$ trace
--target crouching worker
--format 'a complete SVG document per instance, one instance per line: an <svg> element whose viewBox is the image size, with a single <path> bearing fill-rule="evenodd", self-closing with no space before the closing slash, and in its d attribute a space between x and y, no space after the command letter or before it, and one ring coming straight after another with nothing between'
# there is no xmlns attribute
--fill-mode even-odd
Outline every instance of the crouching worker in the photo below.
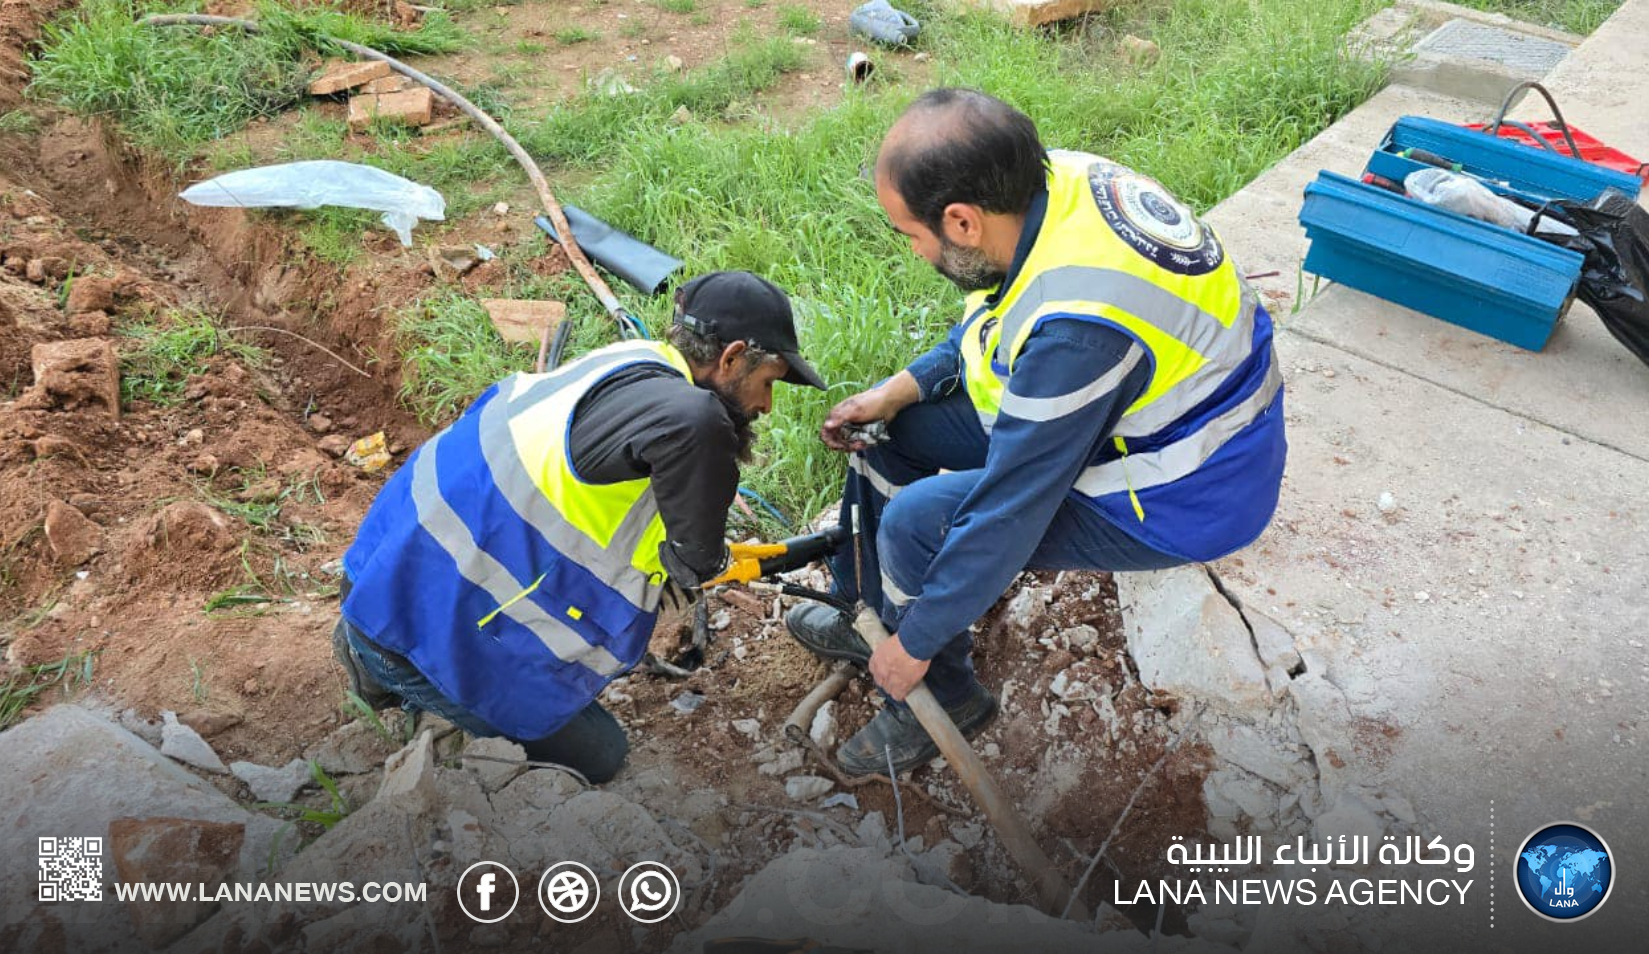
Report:
<svg viewBox="0 0 1649 954"><path fill-rule="evenodd" d="M699 277L680 288L667 343L631 341L603 348L548 374L514 374L488 389L459 419L421 446L381 490L344 559L342 616L332 639L353 691L375 709L394 704L439 715L475 736L502 736L523 745L528 758L570 766L598 784L611 778L623 764L629 746L623 728L595 699L607 684L633 667L645 653L662 598L687 598L726 566L725 525L758 416L770 410L775 381L824 388L818 374L800 357L790 303L779 288L747 272L722 272Z"/></svg>

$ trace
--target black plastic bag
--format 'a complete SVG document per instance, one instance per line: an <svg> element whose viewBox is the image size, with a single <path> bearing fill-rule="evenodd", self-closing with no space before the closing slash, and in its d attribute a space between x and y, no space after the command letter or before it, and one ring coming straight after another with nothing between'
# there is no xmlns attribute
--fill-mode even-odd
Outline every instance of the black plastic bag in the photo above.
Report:
<svg viewBox="0 0 1649 954"><path fill-rule="evenodd" d="M1585 255L1577 292L1579 298L1595 310L1613 336L1649 365L1649 214L1634 199L1611 187L1589 202L1557 201L1541 209L1529 225L1529 234ZM1542 218L1553 218L1574 228L1578 235L1558 235L1548 231L1536 232Z"/></svg>

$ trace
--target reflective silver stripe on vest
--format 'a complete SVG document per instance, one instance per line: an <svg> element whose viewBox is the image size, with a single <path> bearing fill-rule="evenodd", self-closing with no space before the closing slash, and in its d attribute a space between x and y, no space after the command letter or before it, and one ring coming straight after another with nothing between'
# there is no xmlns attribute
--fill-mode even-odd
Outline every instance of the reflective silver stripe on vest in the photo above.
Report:
<svg viewBox="0 0 1649 954"><path fill-rule="evenodd" d="M616 676L625 667L607 649L587 643L579 634L550 615L530 599L518 599L533 581L520 581L492 556L478 546L460 517L441 496L437 478L437 452L442 439L428 442L418 453L413 472L412 493L420 524L455 561L459 573L465 580L487 592L502 608L500 612L532 632L551 653L564 662L581 664L603 676Z"/></svg>
<svg viewBox="0 0 1649 954"><path fill-rule="evenodd" d="M1083 408L1118 388L1144 356L1144 349L1135 342L1122 359L1107 372L1081 388L1056 397L1040 398L1025 397L1008 392L1004 397L1001 412L1026 421L1037 422L1053 421Z"/></svg>
<svg viewBox="0 0 1649 954"><path fill-rule="evenodd" d="M529 525L563 554L588 570L638 608L646 612L656 608L661 591L631 564L630 557L639 536L632 537L629 551L605 549L567 520L545 496L523 464L514 446L509 429L510 410L507 402L495 399L482 409L478 436L482 453L497 488L521 520ZM643 503L652 504L650 492L643 497L625 518L627 524ZM569 376L563 384L580 383L586 378ZM550 397L554 391L540 391L541 399Z"/></svg>
<svg viewBox="0 0 1649 954"><path fill-rule="evenodd" d="M1063 301L1093 301L1115 306L1154 326L1204 357L1204 364L1160 399L1121 420L1115 432L1123 436L1144 436L1162 429L1212 395L1228 375L1246 359L1251 349L1256 300L1246 285L1241 286L1242 299L1238 314L1229 329L1212 314L1168 290L1129 273L1113 269L1074 265L1057 267L1035 276L1004 316L999 347L1011 349L1027 322L1047 303Z"/></svg>
<svg viewBox="0 0 1649 954"><path fill-rule="evenodd" d="M1138 491L1171 483L1193 473L1222 446L1268 408L1280 389L1282 377L1273 354L1266 376L1260 388L1244 400L1208 422L1196 432L1156 451L1128 455L1123 458L1087 468L1075 482L1074 489L1090 498L1131 490Z"/></svg>
<svg viewBox="0 0 1649 954"><path fill-rule="evenodd" d="M975 407L976 413L983 431L988 436L992 433L998 414L993 412L986 412Z"/></svg>
<svg viewBox="0 0 1649 954"><path fill-rule="evenodd" d="M569 386L583 382L618 365L640 359L661 360L655 352L645 346L631 345L617 345L594 352L569 365L544 375L519 393L504 395L510 403L535 404ZM513 382L529 376L523 373L504 379L513 386Z"/></svg>
<svg viewBox="0 0 1649 954"><path fill-rule="evenodd" d="M1205 355L1206 360L1199 368L1176 385L1170 394L1121 420L1114 433L1124 437L1140 437L1153 434L1165 428L1216 393L1229 377L1251 355L1257 300L1251 290L1243 285L1241 309L1219 354Z"/></svg>

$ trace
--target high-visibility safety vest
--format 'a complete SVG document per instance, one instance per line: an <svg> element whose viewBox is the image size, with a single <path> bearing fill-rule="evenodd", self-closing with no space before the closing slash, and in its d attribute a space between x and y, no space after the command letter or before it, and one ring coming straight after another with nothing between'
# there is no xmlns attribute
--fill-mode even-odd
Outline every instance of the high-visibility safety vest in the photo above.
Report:
<svg viewBox="0 0 1649 954"><path fill-rule="evenodd" d="M1271 322L1213 232L1156 181L1096 155L1051 151L1046 213L1033 246L1007 289L970 294L962 343L965 387L988 434L1001 410L1017 356L1040 321L1075 317L1107 324L1135 339L1151 369L1149 386L1122 415L1113 435L1075 481L1074 491L1130 534L1163 552L1190 560L1211 560L1247 545L1261 533L1275 509L1286 455L1280 374L1273 355ZM1131 367L1120 367L1065 399L1009 401L1007 410L1017 418L1052 421L1119 385Z"/></svg>
<svg viewBox="0 0 1649 954"><path fill-rule="evenodd" d="M599 485L580 478L567 445L573 413L583 395L616 372L639 363L657 363L691 378L689 366L677 350L659 342L629 342L602 348L550 374L516 374L489 388L458 420L421 446L380 491L344 561L353 586L342 613L373 641L408 658L444 696L510 737L527 740L547 737L595 698L606 684L639 662L651 635L666 574L657 551L666 534L647 478Z"/></svg>

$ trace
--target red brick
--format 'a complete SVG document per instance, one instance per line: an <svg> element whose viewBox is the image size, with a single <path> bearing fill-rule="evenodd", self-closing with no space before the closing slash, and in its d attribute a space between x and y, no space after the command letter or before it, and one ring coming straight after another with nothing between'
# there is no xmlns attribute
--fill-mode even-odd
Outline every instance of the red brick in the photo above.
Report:
<svg viewBox="0 0 1649 954"><path fill-rule="evenodd" d="M330 64L322 75L310 84L308 90L313 95L328 95L363 85L371 81L392 74L389 65L380 61L368 61L366 62L342 62Z"/></svg>
<svg viewBox="0 0 1649 954"><path fill-rule="evenodd" d="M376 117L395 121L414 126L423 126L430 122L433 106L433 93L427 88L420 88L379 95L366 95L352 97L349 102L349 127L357 132L370 126Z"/></svg>
<svg viewBox="0 0 1649 954"><path fill-rule="evenodd" d="M372 80L362 87L362 92L369 94L386 94L400 91L413 87L412 81L400 75L393 74Z"/></svg>

